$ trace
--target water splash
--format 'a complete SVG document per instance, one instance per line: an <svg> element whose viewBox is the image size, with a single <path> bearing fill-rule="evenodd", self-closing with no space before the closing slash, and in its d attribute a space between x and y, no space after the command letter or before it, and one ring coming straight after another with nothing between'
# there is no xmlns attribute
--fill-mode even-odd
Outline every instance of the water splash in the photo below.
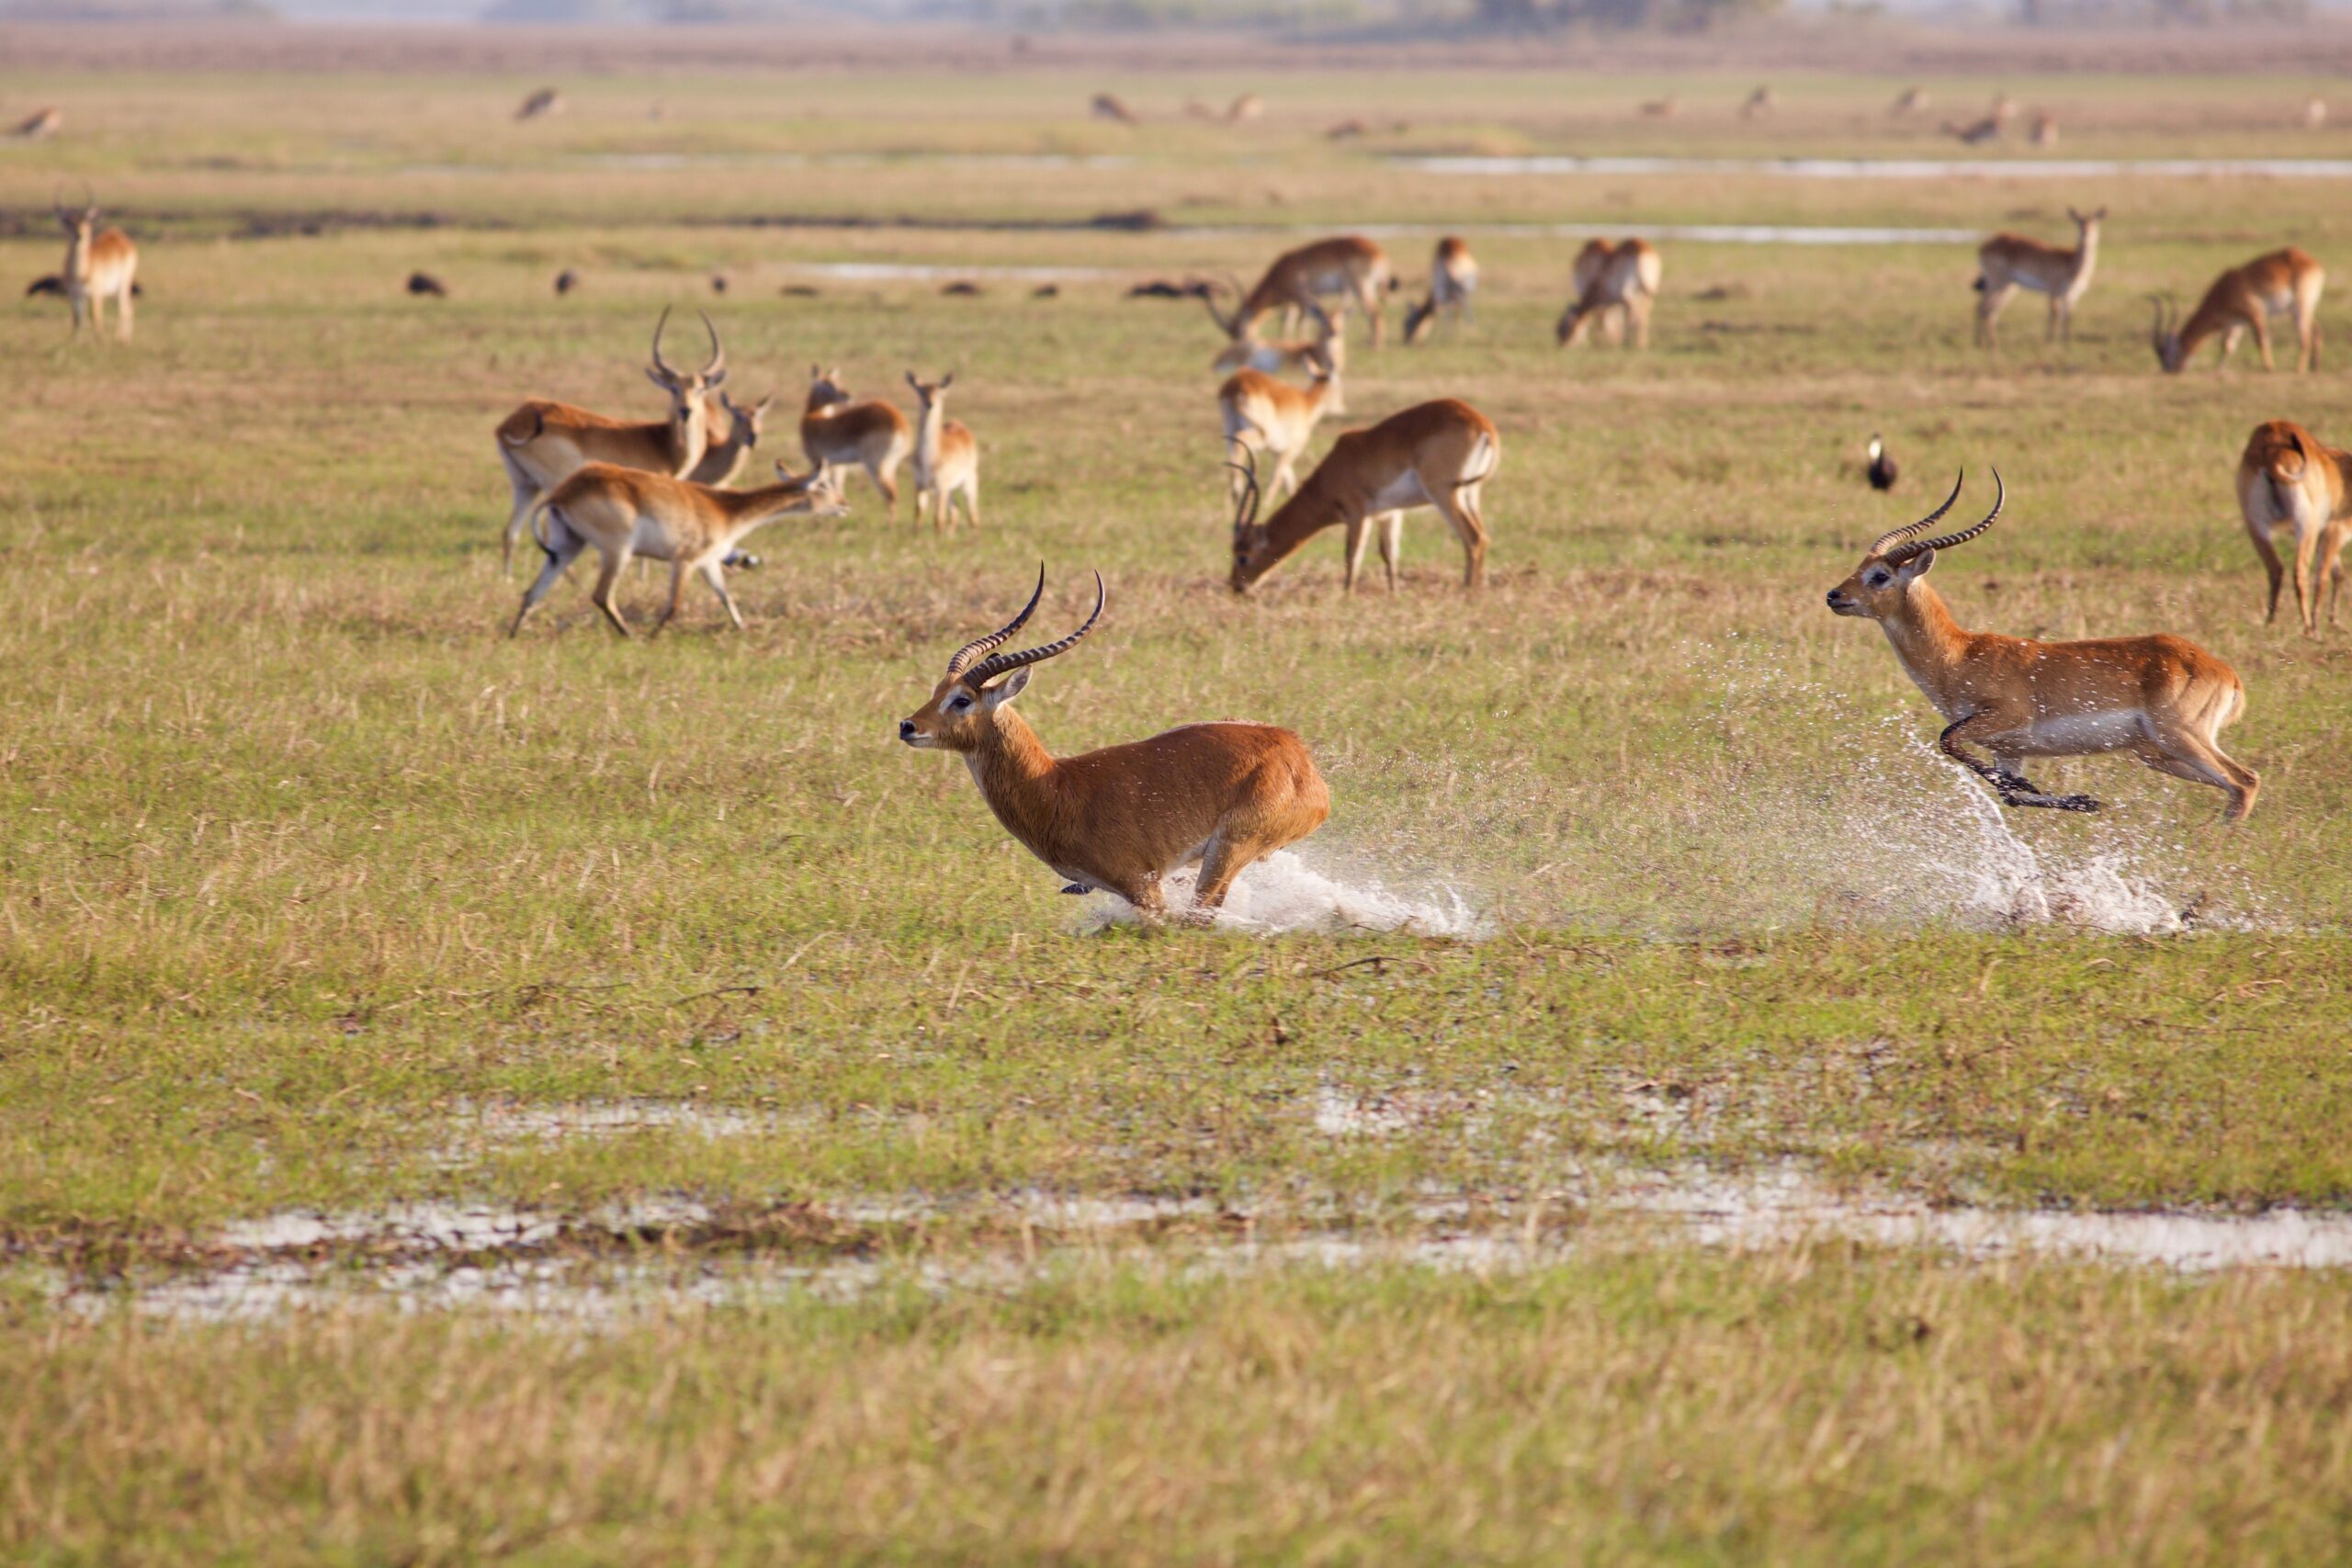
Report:
<svg viewBox="0 0 2352 1568"><path fill-rule="evenodd" d="M1489 922L1470 907L1454 888L1442 886L1418 894L1392 891L1379 878L1345 882L1311 867L1295 852L1282 849L1252 863L1240 874L1213 920L1216 929L1265 934L1312 933L1398 933L1476 940L1488 934ZM1080 929L1089 933L1140 919L1131 906L1109 894L1095 894ZM1162 884L1170 911L1181 912L1191 906L1199 868L1182 867Z"/></svg>

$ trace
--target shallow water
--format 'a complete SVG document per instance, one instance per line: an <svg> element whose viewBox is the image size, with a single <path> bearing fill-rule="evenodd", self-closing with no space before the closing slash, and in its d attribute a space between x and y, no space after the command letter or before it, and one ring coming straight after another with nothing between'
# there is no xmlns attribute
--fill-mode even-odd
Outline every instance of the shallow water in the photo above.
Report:
<svg viewBox="0 0 2352 1568"><path fill-rule="evenodd" d="M1294 852L1282 849L1251 864L1238 876L1214 922L1218 929L1265 934L1308 932L1382 934L1391 932L1474 940L1491 934L1491 926L1450 886L1412 893L1392 890L1375 876L1345 881L1311 866ZM1080 929L1091 932L1140 919L1133 908L1114 895L1091 894ZM1163 884L1170 909L1180 912L1190 907L1199 871L1194 865L1172 873Z"/></svg>
<svg viewBox="0 0 2352 1568"><path fill-rule="evenodd" d="M1447 156L1405 155L1395 162L1419 172L1458 176L1600 175L1729 174L1786 178L1841 180L1968 178L2082 179L2120 177L2256 177L2288 179L2352 179L2352 159L2266 158L2077 159L1863 159L1792 158L1762 159L1624 156Z"/></svg>

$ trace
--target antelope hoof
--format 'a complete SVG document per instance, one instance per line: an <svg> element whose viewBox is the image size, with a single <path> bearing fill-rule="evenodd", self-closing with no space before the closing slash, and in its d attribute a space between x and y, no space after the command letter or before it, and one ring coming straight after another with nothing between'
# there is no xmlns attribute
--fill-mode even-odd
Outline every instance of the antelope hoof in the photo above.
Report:
<svg viewBox="0 0 2352 1568"><path fill-rule="evenodd" d="M1065 895L1082 896L1091 891L1086 885L1079 883L1071 883L1062 887L1060 891Z"/></svg>

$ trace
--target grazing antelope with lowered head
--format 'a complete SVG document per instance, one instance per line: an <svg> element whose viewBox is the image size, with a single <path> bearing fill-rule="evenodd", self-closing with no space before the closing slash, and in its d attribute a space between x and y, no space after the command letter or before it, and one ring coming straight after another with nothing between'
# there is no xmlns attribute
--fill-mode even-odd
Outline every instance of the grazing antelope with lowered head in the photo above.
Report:
<svg viewBox="0 0 2352 1568"><path fill-rule="evenodd" d="M2295 542L2294 581L2297 606L2305 637L2318 637L2321 589L2324 579L2328 626L2334 627L2344 575L2342 554L2352 531L2352 453L2327 446L2301 425L2287 421L2273 421L2256 427L2242 456L2236 481L2244 523L2269 577L2267 622L2275 622L2285 571L2275 541L2278 530L2291 525Z"/></svg>
<svg viewBox="0 0 2352 1568"><path fill-rule="evenodd" d="M1277 500L1298 488L1294 466L1311 440L1315 426L1327 412L1340 412L1340 367L1328 355L1316 363L1310 386L1302 390L1251 368L1237 371L1219 388L1218 405L1234 475L1232 495L1238 502L1244 484L1244 463L1251 452L1265 451L1274 459L1274 468L1269 483Z"/></svg>
<svg viewBox="0 0 2352 1568"><path fill-rule="evenodd" d="M116 306L119 341L129 342L132 335L137 254L135 245L119 227L96 231L99 209L93 198L77 211L53 202L56 216L69 235L68 249L60 276L72 311L71 335L79 336L87 317L96 338L104 336L106 306L110 299Z"/></svg>
<svg viewBox="0 0 2352 1568"><path fill-rule="evenodd" d="M1394 279L1389 259L1379 244L1360 236L1343 236L1313 243L1277 256L1252 289L1241 299L1230 317L1217 311L1213 300L1204 298L1213 318L1236 344L1253 340L1261 319L1274 310L1303 311L1308 303L1330 296L1359 306L1371 317L1371 344L1377 349L1384 342L1383 303Z"/></svg>
<svg viewBox="0 0 2352 1568"><path fill-rule="evenodd" d="M2089 755L2128 750L2151 769L2227 791L2230 820L2244 819L2255 803L2259 777L2219 750L2219 732L2244 714L2245 693L2230 665L2190 641L2165 635L2051 643L1962 629L1926 578L1939 553L1979 537L1998 520L2005 496L1996 469L1996 502L1982 522L1960 532L1933 538L1918 537L1951 509L1962 485L1933 513L1875 539L1854 572L1826 595L1835 615L1875 619L1886 635L1905 671L1948 722L1938 741L1941 751L1992 784L2005 805L2092 812L2099 803L2086 795L2052 795L2038 790L2020 772L2025 758ZM1987 764L1962 747L1976 746L1991 756Z"/></svg>
<svg viewBox="0 0 2352 1568"><path fill-rule="evenodd" d="M709 397L727 378L726 354L714 325L703 315L712 350L703 368L688 374L667 365L661 347L669 310L665 309L655 331L647 377L669 394L672 407L667 420L649 423L623 422L551 400L528 400L502 421L495 433L499 455L510 482L512 510L502 537L502 570L510 570L515 541L534 507L558 483L588 462L601 462L681 477L694 473L708 448L711 425Z"/></svg>
<svg viewBox="0 0 2352 1568"><path fill-rule="evenodd" d="M885 400L854 400L842 381L840 369L811 365L811 380L799 428L805 453L811 462L825 469L839 467L862 467L885 500L889 518L894 522L899 491L895 473L911 451L915 440L912 427L902 412Z"/></svg>
<svg viewBox="0 0 2352 1568"><path fill-rule="evenodd" d="M2275 369L2267 322L2273 315L2291 315L2298 336L2297 370L2316 369L2321 339L2317 312L2324 284L2324 267L2306 253L2291 246L2221 273L2185 323L2167 296L2152 296L2156 309L2151 341L2165 372L2178 373L2206 340L2220 339L2217 370L2226 365L2243 333L2251 331L2265 370Z"/></svg>
<svg viewBox="0 0 2352 1568"><path fill-rule="evenodd" d="M1043 595L1043 568L1037 588L1025 608L1003 628L960 648L926 704L899 724L899 737L906 746L960 753L997 819L1076 894L1102 889L1125 900L1154 924L1165 914L1163 878L1194 861L1203 868L1186 920L1206 924L1247 864L1313 833L1329 816L1329 794L1306 746L1294 732L1260 723L1221 722L1182 726L1143 740L1056 759L1011 705L1027 684L1029 669L1076 646L1098 623L1105 602L1099 572L1095 611L1077 631L1055 642L1018 652L994 652L1026 623Z"/></svg>
<svg viewBox="0 0 2352 1568"><path fill-rule="evenodd" d="M718 490L653 471L591 462L558 483L534 509L535 532L548 558L539 576L526 591L510 629L510 637L584 548L594 546L600 555L600 572L590 597L617 634L634 635L614 601L614 588L632 558L666 561L672 566L669 601L652 633L657 637L680 609L687 571L698 573L720 601L738 631L745 626L724 581L723 564L742 539L759 526L792 512L838 517L848 510L820 469L796 478L777 463L778 484L743 491Z"/></svg>
<svg viewBox="0 0 2352 1568"><path fill-rule="evenodd" d="M1450 235L1440 240L1433 254L1429 293L1424 300L1408 311L1404 323L1403 337L1408 345L1419 344L1430 334L1440 313L1451 315L1459 330L1474 325L1473 300L1480 270L1464 240Z"/></svg>
<svg viewBox="0 0 2352 1568"><path fill-rule="evenodd" d="M1352 592L1368 537L1377 528L1388 590L1394 592L1405 510L1432 505L1445 517L1464 549L1464 588L1479 585L1490 536L1481 511L1483 486L1500 466L1501 442L1493 422L1465 403L1447 398L1409 407L1369 428L1343 433L1307 479L1268 519L1258 520L1260 491L1253 470L1246 469L1243 492L1237 501L1229 587L1241 594L1317 533L1335 524L1344 526L1345 589Z"/></svg>
<svg viewBox="0 0 2352 1568"><path fill-rule="evenodd" d="M1254 324L1228 341L1213 360L1212 370L1221 375L1247 367L1270 375L1298 374L1312 375L1317 365L1326 359L1335 366L1344 366L1346 310L1326 311L1319 304L1310 301L1309 314L1316 329L1313 336L1274 339L1261 337ZM1219 314L1206 294L1199 294L1222 330L1229 327L1233 319Z"/></svg>
<svg viewBox="0 0 2352 1568"><path fill-rule="evenodd" d="M952 371L935 382L924 382L909 370L905 378L919 399L919 418L913 454L915 481L914 521L918 528L923 519L927 498L931 504L935 531L944 530L954 505L959 501L966 517L975 528L981 525L978 508L978 458L977 442L967 425L944 416L944 395L956 379Z"/></svg>
<svg viewBox="0 0 2352 1568"><path fill-rule="evenodd" d="M1612 246L1607 240L1593 239L1582 248L1574 265L1571 283L1577 293L1555 324L1555 344L1564 348L1578 342L1595 315L1604 316L1604 331L1620 333L1619 314L1630 332L1623 333L1628 349L1647 348L1649 315L1662 279L1662 265L1657 252L1646 241L1631 237Z"/></svg>
<svg viewBox="0 0 2352 1568"><path fill-rule="evenodd" d="M2069 206L2066 213L2077 227L2077 246L2066 250L2029 237L2004 231L1992 236L1978 250L1980 271L1973 286L1979 297L1976 308L1976 343L1990 349L1996 348L1996 317L2019 288L2042 293L2050 299L2044 341L2062 337L2070 345L2072 308L2089 288L2097 263L2100 226L2108 213L2104 206L2086 216Z"/></svg>

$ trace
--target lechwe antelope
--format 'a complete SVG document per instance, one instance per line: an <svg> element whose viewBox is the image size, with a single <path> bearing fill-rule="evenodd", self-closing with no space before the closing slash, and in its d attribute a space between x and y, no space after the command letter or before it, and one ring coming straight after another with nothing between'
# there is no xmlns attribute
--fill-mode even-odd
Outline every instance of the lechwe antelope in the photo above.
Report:
<svg viewBox="0 0 2352 1568"><path fill-rule="evenodd" d="M666 420L649 423L625 423L569 404L537 398L524 402L502 422L495 432L500 458L511 483L511 513L502 536L502 570L510 570L515 542L535 505L557 484L588 462L602 462L678 477L694 473L708 450L711 426L709 397L727 378L725 351L714 325L703 315L712 351L704 367L689 374L673 368L662 355L662 344L669 311L665 309L654 333L648 378L670 395L672 407Z"/></svg>
<svg viewBox="0 0 2352 1568"><path fill-rule="evenodd" d="M899 737L906 746L960 753L997 819L1076 894L1102 889L1124 898L1155 924L1165 913L1163 878L1194 861L1203 868L1186 919L1206 924L1240 872L1257 859L1312 834L1329 818L1329 795L1308 750L1295 732L1258 723L1225 722L1187 725L1139 741L1061 758L1052 756L1011 705L1027 684L1029 668L1075 647L1098 623L1105 602L1099 572L1097 605L1083 626L1057 641L1019 652L993 652L1027 623L1045 590L1042 568L1037 591L1011 624L958 649L927 703L899 725Z"/></svg>
<svg viewBox="0 0 2352 1568"><path fill-rule="evenodd" d="M2297 604L2304 635L2317 638L2322 581L2326 580L2327 624L2333 628L2344 575L2342 553L2352 534L2352 452L2326 446L2304 427L2289 421L2273 421L2256 427L2238 465L2237 487L2245 525L2269 577L2267 621L2275 622L2285 569L2274 542L2278 530L2292 525L2295 547L2294 581Z"/></svg>
<svg viewBox="0 0 2352 1568"><path fill-rule="evenodd" d="M1404 325L1404 340L1408 346L1421 343L1430 335L1440 314L1451 316L1459 330L1474 325L1473 300L1480 270L1464 240L1450 235L1440 240L1433 254L1429 293L1425 299L1408 312Z"/></svg>
<svg viewBox="0 0 2352 1568"><path fill-rule="evenodd" d="M1260 335L1254 324L1230 339L1213 360L1212 370L1223 375L1247 367L1269 375L1297 374L1311 375L1316 366L1327 359L1335 366L1344 366L1346 311L1328 312L1317 302L1309 300L1306 309L1316 329L1312 337L1267 339ZM1221 329L1228 329L1233 320L1217 312L1209 295L1198 294Z"/></svg>
<svg viewBox="0 0 2352 1568"><path fill-rule="evenodd" d="M1663 276L1659 254L1645 241L1631 237L1614 245L1601 238L1588 242L1575 261L1571 282L1576 294L1555 325L1555 342L1561 348L1578 343L1595 315L1606 316L1603 331L1624 337L1629 350L1647 347L1649 316Z"/></svg>
<svg viewBox="0 0 2352 1568"><path fill-rule="evenodd" d="M1975 340L1982 347L1997 348L1996 318L2019 288L2046 295L2050 300L2044 341L2059 338L2070 344L2072 310L2091 283L2097 262L2100 226L2108 213L2104 206L2086 216L2069 206L2066 213L2077 227L2077 246L2068 250L2009 231L1994 234L1978 250L1980 271L1973 286L1979 297L1975 312Z"/></svg>
<svg viewBox="0 0 2352 1568"><path fill-rule="evenodd" d="M135 245L119 227L96 231L99 207L90 198L78 211L53 202L56 216L70 237L61 277L72 311L71 334L79 335L87 318L96 336L104 335L106 306L110 299L117 307L119 340L129 343L133 334L133 302L137 256Z"/></svg>
<svg viewBox="0 0 2352 1568"><path fill-rule="evenodd" d="M1369 428L1343 433L1301 487L1268 518L1258 520L1260 491L1253 470L1246 468L1233 527L1232 591L1242 593L1322 529L1337 524L1344 527L1346 590L1353 592L1368 536L1377 528L1388 590L1394 592L1404 511L1431 505L1443 514L1464 549L1464 588L1480 584L1490 536L1481 510L1483 485L1494 476L1502 457L1499 434L1492 422L1469 405L1448 398L1409 407Z"/></svg>
<svg viewBox="0 0 2352 1568"><path fill-rule="evenodd" d="M2220 750L2218 733L2245 711L2244 687L2230 665L2188 640L2165 635L2047 643L1962 628L1926 578L1939 553L1979 537L1998 520L2005 496L1996 469L1996 502L1983 521L1956 534L1921 538L1958 500L1961 484L1935 513L1874 540L1853 573L1826 595L1837 615L1874 619L1884 631L1905 671L1948 722L1938 743L1944 753L1994 784L2004 805L2092 812L2099 804L2086 795L2052 795L2038 790L2020 772L2026 758L2086 755L2128 750L2152 769L2228 791L2231 820L2245 818L2258 791L2258 776ZM1963 746L1984 750L1990 764L1972 756Z"/></svg>
<svg viewBox="0 0 2352 1568"><path fill-rule="evenodd" d="M2266 371L2275 368L2267 322L2272 315L2291 315L2298 333L2297 369L2317 368L2321 333L2317 314L2325 279L2323 266L2308 254L2291 246L2221 273L2185 323L2168 297L2152 296L2156 309L2151 341L2164 371L2178 373L2206 341L2220 338L2218 368L2226 364L2245 333L2250 329Z"/></svg>
<svg viewBox="0 0 2352 1568"><path fill-rule="evenodd" d="M1302 311L1317 299L1334 297L1361 307L1371 319L1371 344L1377 349L1385 339L1382 307L1394 279L1389 259L1379 244L1360 236L1344 236L1319 241L1279 255L1228 317L1217 311L1213 300L1204 298L1212 316L1236 344L1253 340L1261 319L1275 310Z"/></svg>
<svg viewBox="0 0 2352 1568"><path fill-rule="evenodd" d="M1232 461L1234 501L1240 499L1250 453L1264 451L1275 465L1268 484L1277 500L1298 488L1294 465L1306 449L1318 423L1327 412L1338 412L1340 398L1340 371L1337 362L1325 355L1313 365L1311 385L1303 390L1250 367L1236 372L1219 387L1218 402L1224 434Z"/></svg>
<svg viewBox="0 0 2352 1568"><path fill-rule="evenodd" d="M55 134L62 123L62 111L53 107L45 107L37 110L12 128L9 133L15 139L38 141L47 140Z"/></svg>
<svg viewBox="0 0 2352 1568"><path fill-rule="evenodd" d="M776 464L779 483L744 491L720 490L644 469L592 461L557 484L534 511L535 533L548 558L538 577L526 591L510 629L510 638L582 551L593 545L600 555L600 572L591 600L623 637L633 634L614 600L615 586L632 558L668 561L672 568L669 600L652 632L657 637L681 607L686 573L698 573L720 601L738 630L745 625L724 582L723 562L751 531L787 513L807 512L818 516L840 516L847 510L820 469L797 478Z"/></svg>
<svg viewBox="0 0 2352 1568"><path fill-rule="evenodd" d="M896 470L911 452L915 439L912 426L900 411L885 400L854 400L842 381L840 369L812 366L810 384L799 428L804 450L810 461L822 468L862 467L884 498L889 517L894 521L899 492Z"/></svg>
<svg viewBox="0 0 2352 1568"><path fill-rule="evenodd" d="M762 437L765 417L774 401L774 394L763 396L749 406L736 404L722 389L707 400L707 412L710 437L700 460L685 477L694 483L721 488L732 484Z"/></svg>
<svg viewBox="0 0 2352 1568"><path fill-rule="evenodd" d="M944 394L956 381L952 371L934 382L925 382L910 371L905 378L919 400L919 420L912 455L915 479L914 522L919 528L929 500L935 531L943 530L951 519L951 508L959 502L966 518L976 527L981 524L978 507L978 452L976 440L967 425L944 416Z"/></svg>

